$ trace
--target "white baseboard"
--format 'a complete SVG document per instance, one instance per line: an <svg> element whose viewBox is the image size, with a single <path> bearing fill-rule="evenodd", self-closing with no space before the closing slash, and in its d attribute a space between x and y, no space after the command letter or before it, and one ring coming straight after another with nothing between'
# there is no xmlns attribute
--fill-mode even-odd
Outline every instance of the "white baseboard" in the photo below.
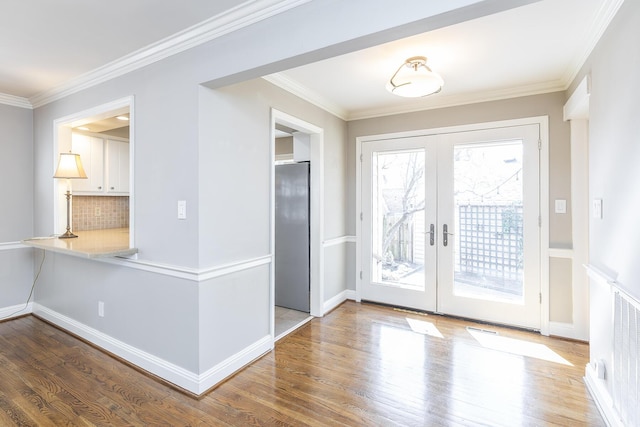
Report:
<svg viewBox="0 0 640 427"><path fill-rule="evenodd" d="M33 308L33 313L63 329L68 331L113 354L161 378L197 395L201 394L271 349L272 340L270 336L266 336L203 373L199 375L132 346L90 327L36 303Z"/></svg>
<svg viewBox="0 0 640 427"><path fill-rule="evenodd" d="M199 375L198 394L202 394L264 354L270 351L273 347L273 340L271 335L267 335L244 349Z"/></svg>
<svg viewBox="0 0 640 427"><path fill-rule="evenodd" d="M348 299L347 294L350 291L346 290L345 290L330 299L324 303L323 308L323 313L327 313L335 308Z"/></svg>
<svg viewBox="0 0 640 427"><path fill-rule="evenodd" d="M21 316L32 313L33 307L33 303L29 302L25 307L24 303L8 307L0 308L0 320L6 320Z"/></svg>
<svg viewBox="0 0 640 427"><path fill-rule="evenodd" d="M610 427L624 427L624 425L617 415L613 405L611 397L608 392L605 384L603 380L598 379L597 375L591 364L587 364L585 370L585 375L584 379L588 389L596 404L606 424Z"/></svg>
<svg viewBox="0 0 640 427"><path fill-rule="evenodd" d="M571 339L576 340L584 341L588 341L589 339L588 335L586 336L577 329L574 324L570 323L558 322L549 321L549 335Z"/></svg>
<svg viewBox="0 0 640 427"><path fill-rule="evenodd" d="M350 300L357 301L356 291L354 290L349 290L349 289L345 291L346 293L347 299Z"/></svg>

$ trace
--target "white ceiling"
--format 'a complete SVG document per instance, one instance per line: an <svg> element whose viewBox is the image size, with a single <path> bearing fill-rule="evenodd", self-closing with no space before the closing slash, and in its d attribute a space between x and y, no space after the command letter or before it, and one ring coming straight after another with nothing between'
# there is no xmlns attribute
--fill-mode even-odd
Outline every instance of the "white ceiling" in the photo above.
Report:
<svg viewBox="0 0 640 427"><path fill-rule="evenodd" d="M156 42L171 36L208 18L222 13L247 1L245 0L188 0L188 8L185 2L173 0L109 0L105 2L94 0L1 0L0 8L0 93L21 97L29 98Z"/></svg>
<svg viewBox="0 0 640 427"><path fill-rule="evenodd" d="M457 105L469 103L564 90L568 87L623 0L544 0L542 1L393 42L293 69L266 77L272 82L290 90L347 120ZM411 56L426 56L430 67L444 78L445 84L440 93L423 98L413 99L401 98L386 91L385 84L402 63Z"/></svg>
<svg viewBox="0 0 640 427"><path fill-rule="evenodd" d="M543 0L532 4L383 45L301 67L267 77L271 81L323 107L345 119L360 118L566 89L620 4L624 0ZM0 102L17 99L33 104L46 93L73 83L132 57L140 57L152 47L171 40L208 20L232 20L254 2L243 0L189 0L188 4L173 0L109 0L109 7L95 0L1 0L0 9ZM445 86L441 93L425 98L411 100L390 95L384 88L386 81L406 58L417 55L427 56L429 65L444 77ZM297 2L290 0L293 8Z"/></svg>

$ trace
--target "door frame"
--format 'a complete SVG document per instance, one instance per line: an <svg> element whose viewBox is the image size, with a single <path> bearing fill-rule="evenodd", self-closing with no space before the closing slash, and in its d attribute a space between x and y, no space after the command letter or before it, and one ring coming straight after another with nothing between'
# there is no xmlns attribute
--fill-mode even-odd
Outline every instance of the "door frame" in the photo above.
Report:
<svg viewBox="0 0 640 427"><path fill-rule="evenodd" d="M271 162L270 207L270 250L272 257L270 276L270 326L271 336L274 336L275 326L275 275L273 258L275 253L275 125L280 124L309 135L310 139L310 244L310 315L316 317L324 316L324 258L323 253L324 217L324 130L319 127L279 110L272 108L271 113L270 161Z"/></svg>
<svg viewBox="0 0 640 427"><path fill-rule="evenodd" d="M549 190L549 116L537 116L526 118L497 121L433 128L356 137L356 241L356 301L361 302L362 274L363 268L362 249L362 239L363 233L361 220L363 211L362 196L362 148L363 144L371 141L462 132L495 128L508 127L537 124L540 129L539 152L539 182L540 266L540 291L541 295L540 320L540 334L549 336Z"/></svg>

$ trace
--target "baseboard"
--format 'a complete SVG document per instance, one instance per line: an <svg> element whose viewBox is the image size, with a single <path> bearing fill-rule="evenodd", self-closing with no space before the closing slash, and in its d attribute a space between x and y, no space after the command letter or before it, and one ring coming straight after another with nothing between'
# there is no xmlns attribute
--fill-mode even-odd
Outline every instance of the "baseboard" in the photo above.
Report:
<svg viewBox="0 0 640 427"><path fill-rule="evenodd" d="M357 301L356 291L354 290L349 290L349 289L345 291L346 293L347 299L350 300Z"/></svg>
<svg viewBox="0 0 640 427"><path fill-rule="evenodd" d="M30 302L26 305L23 303L17 305L1 308L0 309L0 320L8 320L17 317L32 313L33 308L33 304L34 303Z"/></svg>
<svg viewBox="0 0 640 427"><path fill-rule="evenodd" d="M198 390L197 394L203 394L236 372L271 350L273 341L271 335L267 335L241 351L233 355L222 362L216 365L199 376Z"/></svg>
<svg viewBox="0 0 640 427"><path fill-rule="evenodd" d="M116 339L84 324L36 303L33 308L33 313L47 321L95 345L156 376L196 395L202 394L238 370L270 350L271 346L271 336L266 336L203 373L199 375Z"/></svg>
<svg viewBox="0 0 640 427"><path fill-rule="evenodd" d="M606 424L610 427L624 427L624 425L619 418L613 406L612 400L606 388L604 381L599 379L594 369L591 364L587 364L585 370L585 375L584 379L587 387L598 408L599 411Z"/></svg>
<svg viewBox="0 0 640 427"><path fill-rule="evenodd" d="M348 290L346 290L341 292L324 303L323 308L323 313L327 313L331 311L348 299L347 294Z"/></svg>
<svg viewBox="0 0 640 427"><path fill-rule="evenodd" d="M557 337L567 338L569 339L588 342L588 337L582 336L576 328L574 324L561 322L557 322L549 321L549 335Z"/></svg>

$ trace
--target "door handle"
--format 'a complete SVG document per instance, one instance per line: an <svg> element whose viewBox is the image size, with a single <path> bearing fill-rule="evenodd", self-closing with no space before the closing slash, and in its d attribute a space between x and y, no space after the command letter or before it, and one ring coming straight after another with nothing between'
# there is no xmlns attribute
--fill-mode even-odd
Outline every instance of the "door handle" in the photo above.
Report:
<svg viewBox="0 0 640 427"><path fill-rule="evenodd" d="M430 224L430 232L429 230L430 238L430 245L433 246L434 246L435 242L435 226L434 224Z"/></svg>
<svg viewBox="0 0 640 427"><path fill-rule="evenodd" d="M448 226L449 225L445 224L443 226L443 246L448 246L448 236L453 236L454 234L448 232Z"/></svg>

